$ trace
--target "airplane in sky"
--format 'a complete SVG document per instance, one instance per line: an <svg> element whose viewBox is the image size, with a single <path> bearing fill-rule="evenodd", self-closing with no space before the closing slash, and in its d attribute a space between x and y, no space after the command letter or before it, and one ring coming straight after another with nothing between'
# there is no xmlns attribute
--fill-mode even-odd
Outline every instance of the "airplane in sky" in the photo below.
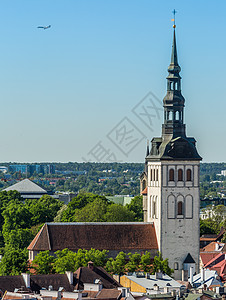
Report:
<svg viewBox="0 0 226 300"><path fill-rule="evenodd" d="M39 26L36 28L43 29L45 29L43 30L50 28L52 26L50 25L46 26Z"/></svg>

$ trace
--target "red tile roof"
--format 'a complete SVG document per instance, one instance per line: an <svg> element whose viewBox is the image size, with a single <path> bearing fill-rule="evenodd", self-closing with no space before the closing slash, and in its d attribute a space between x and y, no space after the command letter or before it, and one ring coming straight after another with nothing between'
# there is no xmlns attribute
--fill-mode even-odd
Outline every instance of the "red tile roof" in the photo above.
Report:
<svg viewBox="0 0 226 300"><path fill-rule="evenodd" d="M203 265L205 265L211 260L219 254L220 253L214 252L215 253L210 253L200 252L200 257L202 261Z"/></svg>
<svg viewBox="0 0 226 300"><path fill-rule="evenodd" d="M72 251L76 251L79 249L89 249L93 248L101 250L103 249L110 250L145 250L158 249L158 246L155 231L154 224L150 223L132 223L123 222L119 223L46 223L39 232L29 246L28 250L40 251L47 250L55 251L67 248Z"/></svg>
<svg viewBox="0 0 226 300"><path fill-rule="evenodd" d="M117 289L103 289L100 291L101 292L97 294L96 298L99 299L118 299L121 294L121 291Z"/></svg>
<svg viewBox="0 0 226 300"><path fill-rule="evenodd" d="M142 192L141 194L143 195L147 195L147 186Z"/></svg>

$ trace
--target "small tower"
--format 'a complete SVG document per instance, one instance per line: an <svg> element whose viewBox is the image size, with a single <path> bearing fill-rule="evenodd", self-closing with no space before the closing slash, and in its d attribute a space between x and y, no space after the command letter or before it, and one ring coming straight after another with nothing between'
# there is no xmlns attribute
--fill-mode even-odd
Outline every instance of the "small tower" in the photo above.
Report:
<svg viewBox="0 0 226 300"><path fill-rule="evenodd" d="M182 270L188 270L186 262L188 254L193 263L193 273L198 272L199 264L199 191L199 167L201 158L196 149L196 142L194 138L186 137L186 130L184 122L184 106L185 100L181 92L181 80L180 73L181 69L178 63L176 40L175 26L174 24L171 60L168 68L167 85L167 93L163 100L164 114L164 122L162 126L162 136L158 138L153 138L151 142L151 149L145 160L145 173L147 180L146 196L143 197L146 202L146 222L154 222L159 249L164 258L168 258L170 267L174 270L174 275L175 279L181 279L182 274Z"/></svg>

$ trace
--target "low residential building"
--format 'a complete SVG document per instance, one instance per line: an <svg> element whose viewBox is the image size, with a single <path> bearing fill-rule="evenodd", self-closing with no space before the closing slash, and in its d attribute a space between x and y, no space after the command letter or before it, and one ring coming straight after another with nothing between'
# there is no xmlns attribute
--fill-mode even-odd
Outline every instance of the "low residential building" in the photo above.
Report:
<svg viewBox="0 0 226 300"><path fill-rule="evenodd" d="M217 273L217 271L206 269L202 269L200 273L194 276L192 275L189 279L189 281L194 288L205 288L214 289L214 288L223 286L223 285L220 278Z"/></svg>
<svg viewBox="0 0 226 300"><path fill-rule="evenodd" d="M100 286L96 284L101 284L101 288L108 289L115 289L122 288L119 282L118 282L109 274L101 267L95 267L91 261L87 267L82 267L77 269L75 273L71 272L66 272L66 274L59 274L37 275L24 274L15 276L0 276L0 289L4 294L5 291L14 292L15 290L26 291L37 293L40 293L41 290L52 290L57 291L72 292L75 290L82 290L87 289L95 290ZM89 286L95 283L95 286Z"/></svg>
<svg viewBox="0 0 226 300"><path fill-rule="evenodd" d="M142 272L138 272L136 273L131 274L127 275L124 275L120 277L120 284L125 287L130 288L131 292L133 293L154 294L159 294L168 293L172 291L173 290L178 292L186 288L182 285L180 283L169 276L160 272L155 274L156 275L151 275L147 273L145 274Z"/></svg>

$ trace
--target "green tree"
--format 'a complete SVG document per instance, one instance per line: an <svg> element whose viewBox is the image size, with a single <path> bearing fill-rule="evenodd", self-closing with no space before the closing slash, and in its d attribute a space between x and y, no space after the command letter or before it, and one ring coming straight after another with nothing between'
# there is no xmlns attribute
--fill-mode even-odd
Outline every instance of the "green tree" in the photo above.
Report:
<svg viewBox="0 0 226 300"><path fill-rule="evenodd" d="M57 213L57 214L54 219L54 222L61 222L63 212L67 209L67 205L65 204L64 204Z"/></svg>
<svg viewBox="0 0 226 300"><path fill-rule="evenodd" d="M105 220L108 222L128 222L135 221L135 214L134 212L129 210L127 207L120 204L111 204L107 207L107 211L105 215Z"/></svg>
<svg viewBox="0 0 226 300"><path fill-rule="evenodd" d="M33 200L26 200L25 202L25 206L29 211L32 215L31 220L32 225L36 225L42 223L48 222L52 222L56 216L58 212L63 205L63 202L59 201L58 199L54 199L54 198L48 195L43 195L41 198L35 201Z"/></svg>
<svg viewBox="0 0 226 300"><path fill-rule="evenodd" d="M107 261L105 268L110 274L116 274L120 275L125 274L126 262L126 254L123 252L119 252L115 259L111 258Z"/></svg>
<svg viewBox="0 0 226 300"><path fill-rule="evenodd" d="M75 267L76 263L76 253L75 253L71 251L66 248L61 251L57 251L55 252L56 256L56 259L54 263L54 267L53 267L56 273L60 273L64 274L67 271L72 271L72 272L76 271Z"/></svg>
<svg viewBox="0 0 226 300"><path fill-rule="evenodd" d="M53 268L54 266L55 259L54 257L50 255L48 250L44 251L39 252L32 262L31 265L31 266L34 270L35 268L36 274L50 274L54 272Z"/></svg>
<svg viewBox="0 0 226 300"><path fill-rule="evenodd" d="M105 216L107 209L108 203L106 199L97 198L92 202L87 204L86 206L79 210L80 209L75 210L73 220L75 222L104 222L105 220Z"/></svg>
<svg viewBox="0 0 226 300"><path fill-rule="evenodd" d="M34 236L34 235L30 229L26 228L26 229L19 228L17 229L12 230L7 234L5 236L5 246L9 248L21 249L22 251L25 247L26 249L32 240L33 240Z"/></svg>
<svg viewBox="0 0 226 300"><path fill-rule="evenodd" d="M11 248L7 248L2 259L0 263L0 274L1 276L10 275L19 275L22 273L27 271L27 265L28 253L27 249L22 250L13 248L9 247Z"/></svg>
<svg viewBox="0 0 226 300"><path fill-rule="evenodd" d="M130 253L128 254L129 260L127 264L126 263L126 268L128 272L134 272L139 270L141 259L141 255L139 253L135 252L134 254Z"/></svg>
<svg viewBox="0 0 226 300"><path fill-rule="evenodd" d="M83 208L88 204L94 202L94 200L101 200L104 202L108 201L107 200L104 196L101 196L89 193L79 193L79 195L75 197L70 201L66 210L62 212L61 222L72 222L74 221L75 213L77 212L78 208L79 210Z"/></svg>
<svg viewBox="0 0 226 300"><path fill-rule="evenodd" d="M205 234L216 234L216 229L215 222L211 219L209 218L204 220L200 219L200 236L204 235Z"/></svg>
<svg viewBox="0 0 226 300"><path fill-rule="evenodd" d="M58 273L65 273L65 271L76 271L79 267L83 267L87 266L89 261L93 261L94 265L104 267L107 261L107 255L108 251L107 250L99 251L101 250L92 249L90 250L80 249L75 253L67 249L64 249L64 250L56 252L56 259L54 263L54 270Z"/></svg>
<svg viewBox="0 0 226 300"><path fill-rule="evenodd" d="M173 274L173 269L170 268L168 264L168 259L163 260L161 253L159 251L158 256L156 256L154 257L153 268L152 274L155 274L157 272L161 271L161 272L170 276L171 276L172 272Z"/></svg>
<svg viewBox="0 0 226 300"><path fill-rule="evenodd" d="M145 255L144 253L141 257L140 264L140 268L142 271L150 273L152 268L151 257L151 253L147 251L146 250Z"/></svg>
<svg viewBox="0 0 226 300"><path fill-rule="evenodd" d="M143 220L143 197L141 196L136 196L133 198L132 199L130 203L126 205L129 210L135 213L135 221L137 221L142 222Z"/></svg>
<svg viewBox="0 0 226 300"><path fill-rule="evenodd" d="M20 228L23 229L30 228L32 215L29 210L25 207L23 203L22 203L18 200L11 200L8 204L4 211L3 210L2 214L4 218L3 233L4 240L7 241L8 239L8 235L10 234L11 230L16 230Z"/></svg>

